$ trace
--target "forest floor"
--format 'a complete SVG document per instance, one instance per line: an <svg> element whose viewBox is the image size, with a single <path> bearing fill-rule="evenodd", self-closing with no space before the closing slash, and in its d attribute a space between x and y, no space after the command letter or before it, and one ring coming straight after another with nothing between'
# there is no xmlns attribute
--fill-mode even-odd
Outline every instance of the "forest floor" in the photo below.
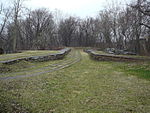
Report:
<svg viewBox="0 0 150 113"><path fill-rule="evenodd" d="M69 54L62 60L51 61L39 63L29 62L21 62L17 64L13 64L10 69L6 66L7 72L1 72L0 77L0 113L8 113L6 112L15 113L23 112L30 113L148 113L150 110L150 62L134 62L130 63L122 62L104 62L92 60L87 53L85 53L80 49L73 49L71 53ZM13 77L8 79L7 77Z"/></svg>

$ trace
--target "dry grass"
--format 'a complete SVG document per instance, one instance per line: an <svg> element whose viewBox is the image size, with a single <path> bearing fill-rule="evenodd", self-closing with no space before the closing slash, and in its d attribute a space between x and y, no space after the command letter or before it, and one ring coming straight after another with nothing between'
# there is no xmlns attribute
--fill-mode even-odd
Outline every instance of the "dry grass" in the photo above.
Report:
<svg viewBox="0 0 150 113"><path fill-rule="evenodd" d="M150 81L143 79L138 78L128 73L128 76L126 76L127 73L119 66L127 65L126 63L108 62L99 62L91 60L86 53L81 52L82 54L82 61L68 68L55 72L44 74L41 76L34 77L17 80L1 81L0 84L0 108L0 112L14 112L18 111L38 113L50 113L54 112L59 113L148 113L150 110Z"/></svg>

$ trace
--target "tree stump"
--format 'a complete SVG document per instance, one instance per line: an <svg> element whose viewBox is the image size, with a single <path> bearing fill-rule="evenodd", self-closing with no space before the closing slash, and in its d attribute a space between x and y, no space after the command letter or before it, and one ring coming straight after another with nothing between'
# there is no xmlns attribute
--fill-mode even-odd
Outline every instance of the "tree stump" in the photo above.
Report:
<svg viewBox="0 0 150 113"><path fill-rule="evenodd" d="M0 54L4 54L4 51L1 47L0 50Z"/></svg>

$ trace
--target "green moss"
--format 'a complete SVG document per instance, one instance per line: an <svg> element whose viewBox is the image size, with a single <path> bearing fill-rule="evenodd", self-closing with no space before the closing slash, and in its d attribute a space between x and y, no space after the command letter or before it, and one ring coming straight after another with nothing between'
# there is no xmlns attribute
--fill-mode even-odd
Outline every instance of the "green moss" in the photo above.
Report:
<svg viewBox="0 0 150 113"><path fill-rule="evenodd" d="M150 70L140 69L133 69L131 70L132 69L128 70L130 74L133 74L141 78L143 78L149 80L150 80Z"/></svg>
<svg viewBox="0 0 150 113"><path fill-rule="evenodd" d="M150 63L148 62L143 62L139 63L126 63L122 65L119 66L120 69L126 73L130 75L133 75L138 77L141 78L148 80L150 80Z"/></svg>

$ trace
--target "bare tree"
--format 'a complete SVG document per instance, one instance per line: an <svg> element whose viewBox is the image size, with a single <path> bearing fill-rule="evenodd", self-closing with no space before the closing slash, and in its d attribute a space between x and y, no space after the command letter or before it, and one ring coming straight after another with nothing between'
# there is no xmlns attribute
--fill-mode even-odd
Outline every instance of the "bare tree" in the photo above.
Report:
<svg viewBox="0 0 150 113"><path fill-rule="evenodd" d="M101 30L101 32L103 36L104 40L106 44L106 47L112 47L112 39L111 35L112 31L111 29L112 23L110 13L106 10L104 11L102 11L99 15Z"/></svg>
<svg viewBox="0 0 150 113"><path fill-rule="evenodd" d="M6 30L7 32L6 28L9 22L10 17L11 13L10 11L12 11L8 8L6 8L2 5L1 4L0 15L0 21L1 19L0 24L0 47L2 48L6 48L4 46L7 42L7 33Z"/></svg>
<svg viewBox="0 0 150 113"><path fill-rule="evenodd" d="M13 12L13 16L14 28L13 33L14 31L13 36L13 50L15 53L17 44L17 40L19 37L19 31L18 33L19 29L19 25L18 20L19 22L18 18L19 20L19 16L22 16L20 15L22 8L22 7L24 0L14 0L13 5L13 10L12 8Z"/></svg>
<svg viewBox="0 0 150 113"><path fill-rule="evenodd" d="M57 10L53 13L46 9L39 9L33 10L26 12L23 7L23 0L14 0L13 7L9 9L5 8L1 5L0 10L0 17L2 21L0 23L0 41L1 45L7 45L7 48L13 48L14 52L20 49L49 49L60 45L67 46L93 46L91 47L97 46L103 48L110 47L114 47L120 49L127 49L132 50L140 54L141 52L141 45L140 43L141 37L147 37L145 45L148 52L150 52L150 39L149 37L150 31L149 27L150 23L149 13L150 3L146 0L137 0L136 3L129 4L126 8L122 8L115 5L112 7L107 8L99 12L98 16L96 18L90 17L85 19L81 19L76 17L71 16L67 18L61 13ZM23 16L22 16L24 12L28 14Z"/></svg>
<svg viewBox="0 0 150 113"><path fill-rule="evenodd" d="M78 20L77 19L73 17L70 17L66 19L61 21L59 28L59 34L62 40L63 44L63 45L68 46L70 46L70 43L72 39L73 35L75 35L76 27Z"/></svg>
<svg viewBox="0 0 150 113"><path fill-rule="evenodd" d="M21 29L22 29L24 35L25 35L24 37L26 38L26 42L29 47L29 48L38 49L44 49L51 46L55 43L54 36L53 36L55 31L55 27L52 14L46 9L36 9L38 10L31 11L25 21L23 21Z"/></svg>
<svg viewBox="0 0 150 113"><path fill-rule="evenodd" d="M135 9L140 13L141 13L142 16L143 14L142 18L147 18L143 21L145 22L141 22L138 24L143 25L148 28L150 29L149 23L150 25L149 21L150 23L150 18L149 20L150 16L150 2L147 0L138 0L137 3L138 4L132 5L130 6Z"/></svg>

